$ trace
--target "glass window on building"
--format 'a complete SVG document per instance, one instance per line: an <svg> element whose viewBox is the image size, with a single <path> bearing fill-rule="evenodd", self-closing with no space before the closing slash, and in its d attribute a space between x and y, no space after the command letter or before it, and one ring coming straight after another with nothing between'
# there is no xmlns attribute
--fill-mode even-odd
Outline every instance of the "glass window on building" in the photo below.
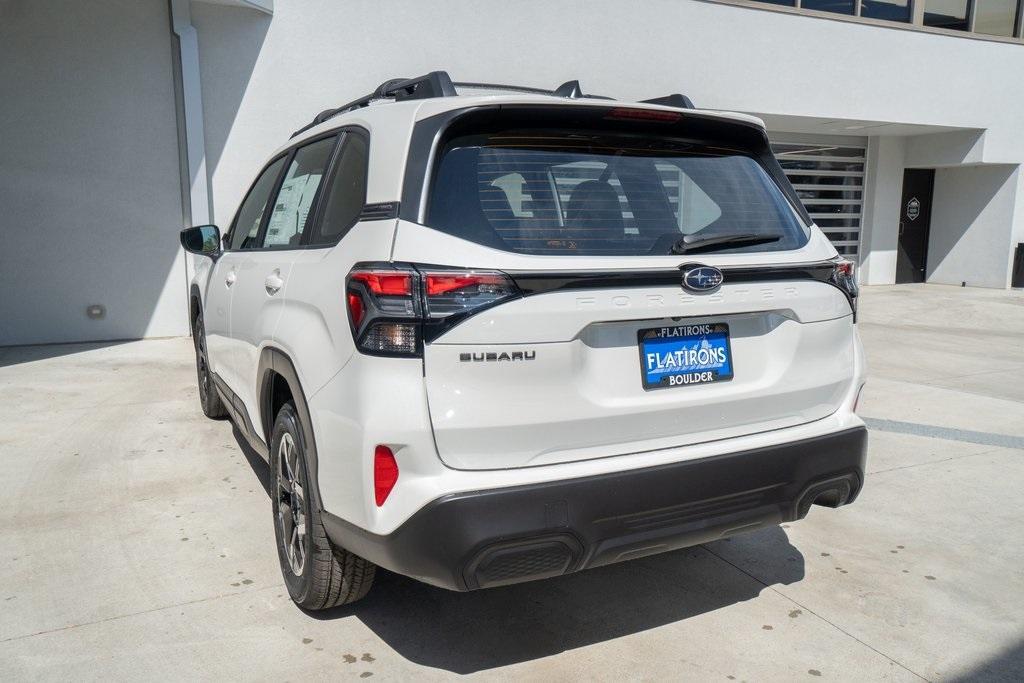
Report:
<svg viewBox="0 0 1024 683"><path fill-rule="evenodd" d="M924 13L924 25L938 28L967 31L969 27L968 20L968 6L969 0L925 0Z"/></svg>
<svg viewBox="0 0 1024 683"><path fill-rule="evenodd" d="M861 16L869 18L901 22L909 22L911 19L911 4L910 0L862 0Z"/></svg>
<svg viewBox="0 0 1024 683"><path fill-rule="evenodd" d="M855 13L855 4L854 0L802 0L801 7L805 9L823 11L851 15Z"/></svg>
<svg viewBox="0 0 1024 683"><path fill-rule="evenodd" d="M1017 0L976 0L975 13L975 32L991 35L1011 37L1014 33L1017 10Z"/></svg>

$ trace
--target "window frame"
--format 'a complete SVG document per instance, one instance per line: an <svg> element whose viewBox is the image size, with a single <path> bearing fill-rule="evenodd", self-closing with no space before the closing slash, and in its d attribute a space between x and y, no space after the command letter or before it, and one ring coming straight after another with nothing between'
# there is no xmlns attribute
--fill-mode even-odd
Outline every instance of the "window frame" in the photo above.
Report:
<svg viewBox="0 0 1024 683"><path fill-rule="evenodd" d="M266 172L275 164L285 158L290 158L290 151L286 151L276 155L266 163L256 175L244 195L235 212L228 230L222 239L222 252L254 251L258 248L235 249L230 248L242 209L254 190L256 185ZM288 165L286 160L274 181L268 201L271 195L276 199L281 179ZM256 237L259 242L269 215L264 211Z"/></svg>
<svg viewBox="0 0 1024 683"><path fill-rule="evenodd" d="M367 171L363 189L363 206L365 206L368 188L371 135L365 127L349 124L303 139L272 157L255 177L237 208L228 231L222 240L222 251L226 253L260 251L288 251L333 248L360 220L361 212L357 213L352 223L339 233L339 239L331 243L309 244L309 238L323 219L324 189L333 182L341 152L348 135L357 134L364 138L367 146ZM263 244L272 211L263 214L255 242L260 246L242 249L232 249L223 245L230 245L242 207L265 172L281 159L286 159L273 185L271 195L275 204L286 175L297 151L306 146L331 137L336 138L330 154L327 170L317 190L310 208L308 224L298 245L289 245L268 247Z"/></svg>
<svg viewBox="0 0 1024 683"><path fill-rule="evenodd" d="M371 135L366 128L356 125L349 125L336 129L338 141L333 152L325 178L318 190L314 205L310 210L315 212L309 230L304 231L300 245L292 248L307 249L319 249L333 248L342 240L361 219L362 209L357 212L350 223L340 230L337 238L330 242L310 244L310 240L313 234L318 231L324 218L324 214L330 195L323 195L323 188L332 188L340 163L341 157L350 136L362 137L366 145L366 172L364 176L362 191L362 207L366 207L369 176Z"/></svg>
<svg viewBox="0 0 1024 683"><path fill-rule="evenodd" d="M264 243L269 224L272 211L267 214L261 226L257 242L259 246L254 250L269 251L288 251L302 248L306 241L307 228L311 225L315 225L318 218L319 204L325 183L324 179L330 175L332 166L335 162L339 147L339 143L345 136L340 132L335 130L303 140L289 150L287 160L275 186L274 199L275 206L288 171L299 150L327 139L334 138L324 175L314 194L303 231L298 245L280 245L268 246ZM309 223L312 215L313 223Z"/></svg>

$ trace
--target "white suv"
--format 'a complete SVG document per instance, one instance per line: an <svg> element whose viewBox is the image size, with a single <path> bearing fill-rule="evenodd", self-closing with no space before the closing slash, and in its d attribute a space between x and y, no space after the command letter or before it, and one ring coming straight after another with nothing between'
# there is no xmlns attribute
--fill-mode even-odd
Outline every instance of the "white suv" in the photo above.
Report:
<svg viewBox="0 0 1024 683"><path fill-rule="evenodd" d="M632 104L583 94L575 80L553 91L453 82L443 71L386 83L368 96L320 115L275 153L254 182L223 239L214 225L183 230L181 244L198 258L190 297L202 408L209 417L228 415L270 464L274 521L282 571L294 602L314 610L362 598L378 566L448 589L463 591L546 577L670 550L804 517L812 503L834 507L852 502L863 484L867 430L854 412L866 369L855 325L856 288L852 270L811 220L771 152L762 122L752 116L699 110L680 94Z"/></svg>

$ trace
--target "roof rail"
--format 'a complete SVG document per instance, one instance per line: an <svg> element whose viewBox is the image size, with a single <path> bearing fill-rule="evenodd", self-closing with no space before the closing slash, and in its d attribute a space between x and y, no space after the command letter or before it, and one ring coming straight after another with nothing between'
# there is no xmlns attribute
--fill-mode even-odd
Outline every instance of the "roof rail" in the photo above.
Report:
<svg viewBox="0 0 1024 683"><path fill-rule="evenodd" d="M443 71L435 71L419 77L406 79L392 79L383 83L371 93L335 108L322 111L308 124L292 134L292 138L321 123L343 113L367 106L374 100L392 98L398 101L454 96L458 94L447 72Z"/></svg>
<svg viewBox="0 0 1024 683"><path fill-rule="evenodd" d="M392 98L396 101L456 96L458 92L455 87L506 90L547 95L572 99L587 98L609 100L614 100L609 97L584 93L578 80L567 81L553 90L524 86L471 82L463 82L453 83L446 71L434 71L420 77L405 79L393 79L386 81L371 93L335 108L322 111L308 124L292 134L292 138L340 114L367 106L375 100ZM646 103L681 108L694 109L692 101L686 96L677 93L642 101Z"/></svg>
<svg viewBox="0 0 1024 683"><path fill-rule="evenodd" d="M569 98L569 99L586 98L612 100L613 98L599 95L585 94L581 90L578 79L564 83L554 90L527 86L476 82L454 82L455 87L459 87L483 89L504 90Z"/></svg>

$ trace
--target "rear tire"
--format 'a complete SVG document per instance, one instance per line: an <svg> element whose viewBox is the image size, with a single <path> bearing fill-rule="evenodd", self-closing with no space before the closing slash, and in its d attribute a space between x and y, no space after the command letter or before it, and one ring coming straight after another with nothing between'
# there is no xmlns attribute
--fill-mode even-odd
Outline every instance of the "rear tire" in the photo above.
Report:
<svg viewBox="0 0 1024 683"><path fill-rule="evenodd" d="M193 338L196 357L197 377L199 393L199 398L203 412L208 418L215 419L223 418L227 415L227 411L214 384L212 373L209 368L205 331L202 314L198 313L193 326Z"/></svg>
<svg viewBox="0 0 1024 683"><path fill-rule="evenodd" d="M270 468L272 476L272 506L278 554L284 580L293 601L306 610L320 610L354 602L367 594L373 582L376 565L342 548L333 548L325 532L319 511L311 501L311 487L306 452L306 442L294 404L288 402L279 411L273 429L270 452Z"/></svg>

